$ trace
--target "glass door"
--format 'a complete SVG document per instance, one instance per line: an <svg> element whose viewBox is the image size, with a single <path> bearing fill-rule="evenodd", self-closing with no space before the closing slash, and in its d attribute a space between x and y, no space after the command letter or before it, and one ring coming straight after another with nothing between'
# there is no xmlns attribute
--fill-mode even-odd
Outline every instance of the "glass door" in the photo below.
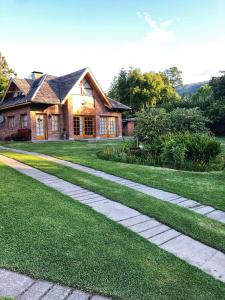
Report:
<svg viewBox="0 0 225 300"><path fill-rule="evenodd" d="M41 139L39 140L46 139L46 132L45 119L45 115L43 114L37 114L36 117L36 139Z"/></svg>

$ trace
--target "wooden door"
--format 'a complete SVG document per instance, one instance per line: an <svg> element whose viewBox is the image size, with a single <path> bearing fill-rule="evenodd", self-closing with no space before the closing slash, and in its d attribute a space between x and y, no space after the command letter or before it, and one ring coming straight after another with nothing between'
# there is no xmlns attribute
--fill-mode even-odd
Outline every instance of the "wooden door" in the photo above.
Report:
<svg viewBox="0 0 225 300"><path fill-rule="evenodd" d="M36 114L36 139L41 140L47 139L46 138L46 116L43 114Z"/></svg>

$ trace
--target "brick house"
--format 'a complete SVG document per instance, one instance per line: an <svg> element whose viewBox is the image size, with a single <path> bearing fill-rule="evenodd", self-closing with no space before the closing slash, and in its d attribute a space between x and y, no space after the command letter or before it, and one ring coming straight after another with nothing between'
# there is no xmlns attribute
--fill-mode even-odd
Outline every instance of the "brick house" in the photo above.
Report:
<svg viewBox="0 0 225 300"><path fill-rule="evenodd" d="M99 85L91 71L87 68L69 74L58 77L37 72L32 72L32 79L11 79L7 89L0 103L0 139L3 139L10 135L15 133L22 128L27 128L31 130L31 140L57 140L63 137L71 140L78 139L122 138L122 112L130 108L114 100L108 98Z"/></svg>

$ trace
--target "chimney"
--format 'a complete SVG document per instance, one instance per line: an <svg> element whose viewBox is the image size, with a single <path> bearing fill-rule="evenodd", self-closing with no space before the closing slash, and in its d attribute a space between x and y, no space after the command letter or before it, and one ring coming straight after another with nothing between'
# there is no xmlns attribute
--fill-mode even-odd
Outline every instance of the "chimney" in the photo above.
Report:
<svg viewBox="0 0 225 300"><path fill-rule="evenodd" d="M33 80L37 79L43 76L43 72L35 71L34 70L31 74L32 81Z"/></svg>

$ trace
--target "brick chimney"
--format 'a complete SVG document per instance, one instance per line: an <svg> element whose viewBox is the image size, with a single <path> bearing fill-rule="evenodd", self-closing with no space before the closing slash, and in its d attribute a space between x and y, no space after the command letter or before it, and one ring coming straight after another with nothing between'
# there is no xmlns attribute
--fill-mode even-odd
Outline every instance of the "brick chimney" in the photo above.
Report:
<svg viewBox="0 0 225 300"><path fill-rule="evenodd" d="M33 80L37 79L43 76L43 72L35 71L34 70L31 74L32 81Z"/></svg>

